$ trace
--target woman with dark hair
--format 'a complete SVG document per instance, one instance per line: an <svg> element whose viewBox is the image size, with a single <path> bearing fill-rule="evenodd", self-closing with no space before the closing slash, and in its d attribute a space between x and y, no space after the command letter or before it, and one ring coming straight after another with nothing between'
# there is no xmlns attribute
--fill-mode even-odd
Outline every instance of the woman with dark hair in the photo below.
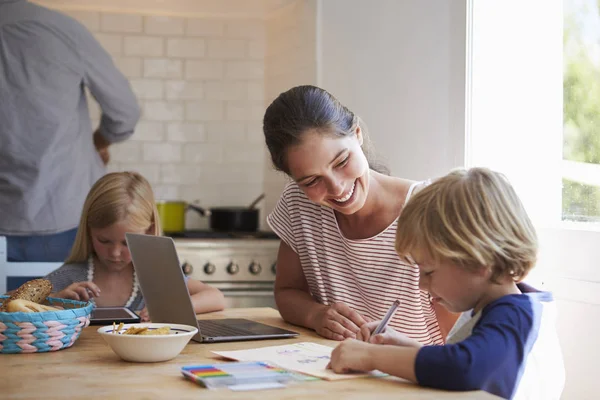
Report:
<svg viewBox="0 0 600 400"><path fill-rule="evenodd" d="M394 243L398 216L414 190L423 183L389 176L385 168L372 161L367 133L361 119L326 91L315 86L298 86L280 94L266 110L263 127L267 146L276 169L284 172L294 181L287 185L276 207L268 217L268 223L282 240L278 255L275 299L282 317L291 323L313 329L321 336L337 340L354 337L366 321L381 319L395 299L402 303L389 325L424 344L441 344L457 317L431 301L427 294L419 290L419 267L402 262L394 250Z"/></svg>

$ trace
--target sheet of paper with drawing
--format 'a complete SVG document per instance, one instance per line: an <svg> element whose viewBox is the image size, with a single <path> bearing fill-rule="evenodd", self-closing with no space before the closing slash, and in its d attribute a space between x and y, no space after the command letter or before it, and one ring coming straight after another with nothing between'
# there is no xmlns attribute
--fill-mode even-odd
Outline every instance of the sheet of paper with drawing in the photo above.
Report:
<svg viewBox="0 0 600 400"><path fill-rule="evenodd" d="M333 348L331 347L309 342L302 342L293 344L258 348L254 349L231 351L211 351L214 353L223 357L239 361L263 361L272 363L286 369L321 378L327 380L338 380L358 378L362 377L383 376L380 372L345 374L337 374L326 367L329 362Z"/></svg>

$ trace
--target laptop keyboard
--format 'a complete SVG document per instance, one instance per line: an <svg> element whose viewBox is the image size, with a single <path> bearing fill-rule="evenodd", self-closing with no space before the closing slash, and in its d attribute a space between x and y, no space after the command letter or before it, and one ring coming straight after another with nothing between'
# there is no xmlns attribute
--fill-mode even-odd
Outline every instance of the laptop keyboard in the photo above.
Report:
<svg viewBox="0 0 600 400"><path fill-rule="evenodd" d="M202 336L211 337L225 337L248 336L252 336L255 334L253 332L237 327L232 327L217 323L210 320L199 320L198 322Z"/></svg>

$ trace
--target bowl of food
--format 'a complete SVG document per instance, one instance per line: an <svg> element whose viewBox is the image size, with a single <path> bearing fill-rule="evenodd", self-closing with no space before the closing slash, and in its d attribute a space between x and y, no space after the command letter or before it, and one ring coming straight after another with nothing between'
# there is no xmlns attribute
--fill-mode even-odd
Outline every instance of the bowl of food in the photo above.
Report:
<svg viewBox="0 0 600 400"><path fill-rule="evenodd" d="M126 361L137 362L160 362L170 360L177 357L191 339L198 331L197 327L179 324L161 323L148 323L122 324L117 325L105 326L98 329L98 332L112 349L114 353Z"/></svg>

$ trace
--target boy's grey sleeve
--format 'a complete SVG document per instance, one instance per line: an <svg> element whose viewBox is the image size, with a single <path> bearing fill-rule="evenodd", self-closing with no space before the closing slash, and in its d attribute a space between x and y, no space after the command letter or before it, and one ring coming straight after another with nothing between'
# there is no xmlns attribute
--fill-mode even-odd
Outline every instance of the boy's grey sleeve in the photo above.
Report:
<svg viewBox="0 0 600 400"><path fill-rule="evenodd" d="M140 108L128 80L118 69L113 62L112 58L87 29L82 26L77 39L81 62L83 67L84 83L100 106L102 113L99 127L101 135L109 142L118 142L128 139L133 133L140 116Z"/></svg>

